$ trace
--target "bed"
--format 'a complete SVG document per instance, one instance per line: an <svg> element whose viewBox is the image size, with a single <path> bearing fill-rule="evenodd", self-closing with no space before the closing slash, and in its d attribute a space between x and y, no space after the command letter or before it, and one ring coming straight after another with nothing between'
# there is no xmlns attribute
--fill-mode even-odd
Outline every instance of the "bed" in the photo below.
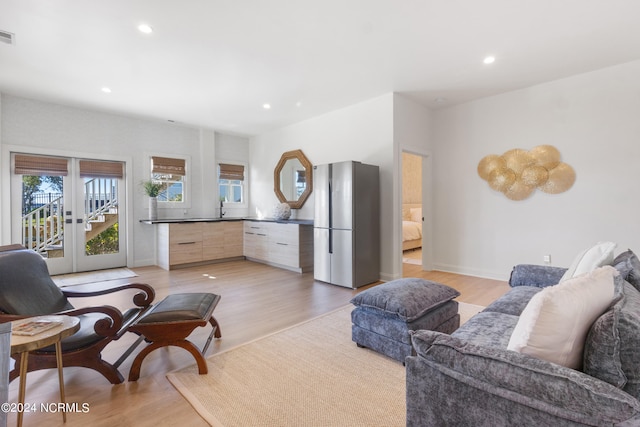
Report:
<svg viewBox="0 0 640 427"><path fill-rule="evenodd" d="M403 218L403 251L419 248L422 246L422 204L403 204L402 212Z"/></svg>

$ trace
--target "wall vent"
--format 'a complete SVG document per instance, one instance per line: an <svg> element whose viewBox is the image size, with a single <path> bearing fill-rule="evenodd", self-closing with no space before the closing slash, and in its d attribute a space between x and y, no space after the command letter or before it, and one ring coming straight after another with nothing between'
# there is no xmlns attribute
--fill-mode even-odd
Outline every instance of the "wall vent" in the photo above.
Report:
<svg viewBox="0 0 640 427"><path fill-rule="evenodd" d="M0 30L0 42L13 45L15 41L15 34L6 31Z"/></svg>

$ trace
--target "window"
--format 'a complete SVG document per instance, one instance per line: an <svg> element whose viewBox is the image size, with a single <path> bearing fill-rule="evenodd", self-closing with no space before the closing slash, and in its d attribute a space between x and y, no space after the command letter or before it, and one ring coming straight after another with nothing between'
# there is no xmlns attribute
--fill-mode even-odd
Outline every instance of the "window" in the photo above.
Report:
<svg viewBox="0 0 640 427"><path fill-rule="evenodd" d="M218 166L218 175L219 193L220 201L227 203L232 203L241 204L245 203L244 196L244 172L245 168L244 165L221 163Z"/></svg>
<svg viewBox="0 0 640 427"><path fill-rule="evenodd" d="M185 201L185 186L186 164L185 159L181 159L164 157L151 156L151 180L161 183L163 187L158 196L158 202L174 202L181 203Z"/></svg>

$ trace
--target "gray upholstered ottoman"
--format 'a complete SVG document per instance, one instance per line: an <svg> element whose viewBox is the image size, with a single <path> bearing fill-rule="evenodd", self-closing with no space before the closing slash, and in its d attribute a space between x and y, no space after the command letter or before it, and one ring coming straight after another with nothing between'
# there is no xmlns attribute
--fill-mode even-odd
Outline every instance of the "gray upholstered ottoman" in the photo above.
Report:
<svg viewBox="0 0 640 427"><path fill-rule="evenodd" d="M458 303L452 299L460 295L458 291L445 285L417 278L404 278L385 283L366 290L356 295L350 302L357 307L351 312L352 324L352 340L360 346L372 349L403 363L406 357L413 354L410 331L425 329L447 333L451 333L459 327L460 319L458 312Z"/></svg>

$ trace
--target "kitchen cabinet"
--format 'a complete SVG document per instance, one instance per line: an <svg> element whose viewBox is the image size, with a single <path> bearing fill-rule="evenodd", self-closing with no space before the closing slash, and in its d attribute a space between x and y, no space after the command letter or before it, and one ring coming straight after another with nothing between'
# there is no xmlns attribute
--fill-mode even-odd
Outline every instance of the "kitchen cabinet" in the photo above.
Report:
<svg viewBox="0 0 640 427"><path fill-rule="evenodd" d="M295 223L245 220L244 231L244 254L247 259L302 273L313 270L313 229L311 225Z"/></svg>
<svg viewBox="0 0 640 427"><path fill-rule="evenodd" d="M252 261L260 262L301 273L313 270L313 226L311 221L297 221L277 222L270 220L217 220L195 219L193 220L157 220L146 222L157 226L157 265L167 270L196 265L238 259L244 257Z"/></svg>
<svg viewBox="0 0 640 427"><path fill-rule="evenodd" d="M157 223L157 264L167 270L199 264L242 257L242 221L213 221L206 222Z"/></svg>

